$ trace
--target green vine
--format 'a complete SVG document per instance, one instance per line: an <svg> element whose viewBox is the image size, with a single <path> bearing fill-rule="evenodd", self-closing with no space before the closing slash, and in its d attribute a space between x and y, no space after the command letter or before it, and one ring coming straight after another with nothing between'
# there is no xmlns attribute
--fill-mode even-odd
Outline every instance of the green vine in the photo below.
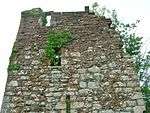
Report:
<svg viewBox="0 0 150 113"><path fill-rule="evenodd" d="M61 57L59 49L62 47L71 40L71 33L67 31L62 31L64 32L49 32L47 36L48 38L45 50L46 55L51 61L51 65L54 65L55 66L59 64L60 62L60 57Z"/></svg>

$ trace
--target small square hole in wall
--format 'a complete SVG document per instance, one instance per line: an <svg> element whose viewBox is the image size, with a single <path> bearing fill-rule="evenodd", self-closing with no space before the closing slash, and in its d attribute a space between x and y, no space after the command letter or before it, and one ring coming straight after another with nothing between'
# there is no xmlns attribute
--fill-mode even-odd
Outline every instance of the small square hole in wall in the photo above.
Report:
<svg viewBox="0 0 150 113"><path fill-rule="evenodd" d="M50 26L51 24L51 15L50 15L46 17L47 21L47 22L46 26Z"/></svg>

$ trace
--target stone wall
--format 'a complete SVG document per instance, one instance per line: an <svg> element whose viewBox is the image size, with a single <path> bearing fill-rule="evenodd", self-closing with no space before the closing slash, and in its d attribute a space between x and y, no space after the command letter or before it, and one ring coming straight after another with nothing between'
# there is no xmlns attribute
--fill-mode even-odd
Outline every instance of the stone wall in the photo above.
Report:
<svg viewBox="0 0 150 113"><path fill-rule="evenodd" d="M71 113L143 113L145 108L143 99L139 84L138 78L134 71L132 60L124 55L121 46L121 42L118 33L112 28L110 26L111 21L103 17L98 17L86 10L86 12L65 12L61 13L51 12L46 12L47 15L51 14L51 26L48 27L44 26L40 26L39 22L40 16L34 16L22 14L20 26L14 47L12 53L10 60L10 64L16 64L21 67L17 70L8 70L8 77L2 106L1 113L66 113L66 96L70 96L69 100ZM48 31L61 31L66 29L72 32L73 40L61 49L61 66L50 66L49 60L44 58L44 48L47 40L46 35Z"/></svg>

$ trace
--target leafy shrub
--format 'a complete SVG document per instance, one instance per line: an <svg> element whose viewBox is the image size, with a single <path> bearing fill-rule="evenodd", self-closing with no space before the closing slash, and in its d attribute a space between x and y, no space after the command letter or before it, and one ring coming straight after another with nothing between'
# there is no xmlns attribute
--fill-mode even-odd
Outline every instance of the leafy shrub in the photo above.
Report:
<svg viewBox="0 0 150 113"><path fill-rule="evenodd" d="M63 32L65 31L61 32L49 32L47 36L48 38L47 43L45 49L46 56L51 60L52 65L58 65L60 61L60 56L61 58L60 54L59 49L62 47L71 40L71 33L67 31Z"/></svg>
<svg viewBox="0 0 150 113"><path fill-rule="evenodd" d="M146 104L146 113L149 113L150 109L150 88L146 87L144 87L143 86L142 91L145 97L144 99Z"/></svg>

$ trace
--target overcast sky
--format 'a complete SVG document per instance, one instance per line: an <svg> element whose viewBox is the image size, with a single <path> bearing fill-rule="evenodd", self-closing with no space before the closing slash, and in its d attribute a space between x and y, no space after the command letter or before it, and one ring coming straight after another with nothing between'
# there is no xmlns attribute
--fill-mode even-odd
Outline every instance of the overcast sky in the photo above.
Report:
<svg viewBox="0 0 150 113"><path fill-rule="evenodd" d="M84 6L86 5L90 5L90 6L95 2L99 2L100 5L105 5L107 8L112 9L116 9L121 20L125 21L126 22L134 22L138 19L140 19L141 23L139 24L137 32L139 35L144 37L143 41L144 43L144 47L143 51L146 50L150 49L150 34L149 30L150 24L150 14L149 16L150 8L150 0L102 0L104 1L98 0L0 0L0 107L1 105L4 91L7 78L7 69L9 61L9 56L10 56L14 41L15 41L19 25L21 11L38 7L40 7L45 11L79 11L84 10Z"/></svg>

